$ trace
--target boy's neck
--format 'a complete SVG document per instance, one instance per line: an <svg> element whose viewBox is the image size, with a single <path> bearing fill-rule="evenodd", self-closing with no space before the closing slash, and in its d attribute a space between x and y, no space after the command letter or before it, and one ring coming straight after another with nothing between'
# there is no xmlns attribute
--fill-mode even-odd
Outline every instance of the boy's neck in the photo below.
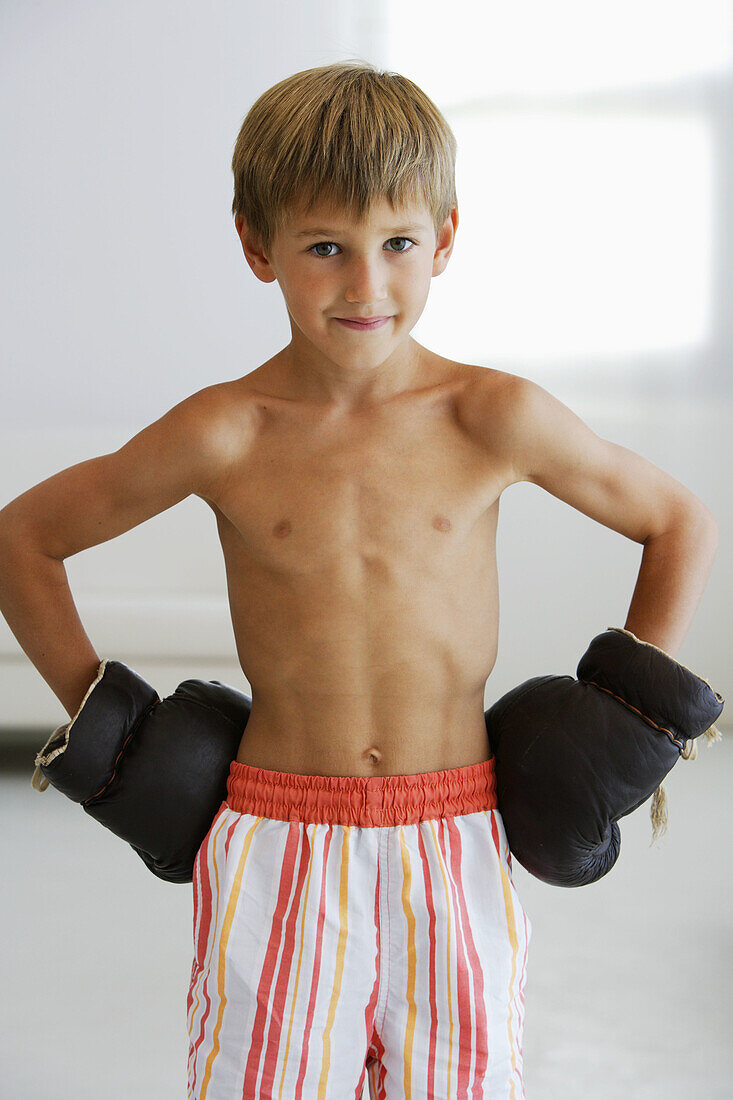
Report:
<svg viewBox="0 0 733 1100"><path fill-rule="evenodd" d="M268 364L272 369L267 372L284 396L326 406L346 412L382 403L399 394L415 388L423 374L429 352L410 337L405 346L398 349L387 359L376 367L352 368L347 365L326 360L317 354L311 355L291 343L273 358Z"/></svg>

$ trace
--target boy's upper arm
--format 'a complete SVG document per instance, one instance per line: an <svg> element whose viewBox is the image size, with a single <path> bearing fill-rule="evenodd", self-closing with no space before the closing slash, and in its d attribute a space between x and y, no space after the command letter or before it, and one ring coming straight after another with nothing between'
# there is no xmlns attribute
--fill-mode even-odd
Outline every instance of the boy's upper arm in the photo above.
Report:
<svg viewBox="0 0 733 1100"><path fill-rule="evenodd" d="M700 500L680 482L637 453L600 437L566 406L547 391L529 379L513 375L501 394L500 434L503 453L513 469L513 480L534 483L589 517L639 543L668 529L691 508L712 517Z"/></svg>
<svg viewBox="0 0 733 1100"><path fill-rule="evenodd" d="M183 400L112 453L89 459L65 469L27 490L3 509L9 522L17 521L24 536L32 540L35 547L60 561L92 546L108 541L194 494L206 498L229 467L231 453L229 436L220 413L222 403L216 387L208 387Z"/></svg>

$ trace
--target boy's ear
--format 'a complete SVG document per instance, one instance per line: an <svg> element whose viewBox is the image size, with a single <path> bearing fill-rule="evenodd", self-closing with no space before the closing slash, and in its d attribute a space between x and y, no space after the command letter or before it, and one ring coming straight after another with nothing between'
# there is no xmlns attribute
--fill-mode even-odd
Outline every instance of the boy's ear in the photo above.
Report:
<svg viewBox="0 0 733 1100"><path fill-rule="evenodd" d="M260 241L250 231L242 214L236 214L235 219L235 225L247 262L258 279L264 282L271 282L276 280L276 275L268 259L262 249Z"/></svg>
<svg viewBox="0 0 733 1100"><path fill-rule="evenodd" d="M444 222L437 239L433 262L432 277L441 274L445 269L452 252L459 219L457 207L453 207Z"/></svg>

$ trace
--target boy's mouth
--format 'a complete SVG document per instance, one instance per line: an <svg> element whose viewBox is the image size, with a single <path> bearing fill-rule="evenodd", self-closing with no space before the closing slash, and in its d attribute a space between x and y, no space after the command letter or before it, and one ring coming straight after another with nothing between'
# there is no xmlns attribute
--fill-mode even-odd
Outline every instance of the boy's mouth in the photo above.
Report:
<svg viewBox="0 0 733 1100"><path fill-rule="evenodd" d="M350 328L358 330L365 330L369 331L383 326L391 318L387 315L387 317L358 319L340 318L334 318L339 322Z"/></svg>

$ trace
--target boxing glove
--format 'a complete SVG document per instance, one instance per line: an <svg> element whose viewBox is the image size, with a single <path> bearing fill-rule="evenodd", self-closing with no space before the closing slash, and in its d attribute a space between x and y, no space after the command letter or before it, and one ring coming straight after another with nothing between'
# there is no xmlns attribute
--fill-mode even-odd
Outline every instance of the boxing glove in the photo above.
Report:
<svg viewBox="0 0 733 1100"><path fill-rule="evenodd" d="M163 880L178 883L191 882L195 857L221 803L225 799L228 774L251 710L251 698L217 681L185 680L170 697L162 699L144 679L119 661L103 660L74 718L57 728L37 755L32 785L39 791L51 785L82 806L87 813L131 845L151 872Z"/></svg>
<svg viewBox="0 0 733 1100"><path fill-rule="evenodd" d="M496 759L497 798L511 852L529 873L555 886L579 886L594 882L609 872L618 858L620 847L619 819L637 808L657 790L651 809L655 839L666 826L666 797L660 784L679 758L694 756L694 739L705 733L709 742L721 738L714 725L725 702L708 684L661 650L622 628L610 628L594 638L577 666L577 677L548 675L529 679L500 698L485 714L489 742Z"/></svg>

